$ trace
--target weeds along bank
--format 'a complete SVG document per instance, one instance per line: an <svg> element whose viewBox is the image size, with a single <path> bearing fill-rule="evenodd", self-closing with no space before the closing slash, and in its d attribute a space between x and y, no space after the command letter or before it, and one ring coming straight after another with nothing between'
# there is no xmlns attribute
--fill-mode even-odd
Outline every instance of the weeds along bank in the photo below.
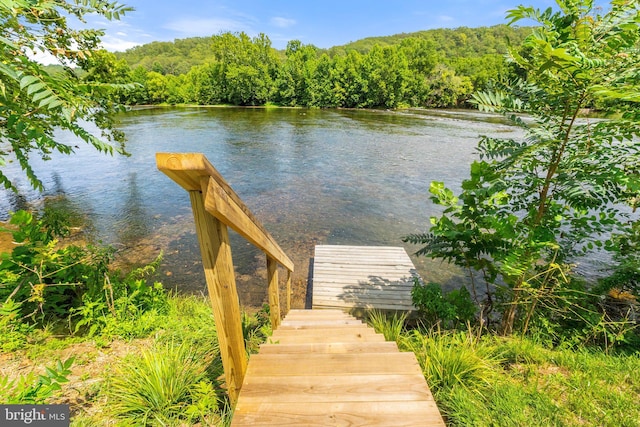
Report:
<svg viewBox="0 0 640 427"><path fill-rule="evenodd" d="M403 351L413 351L416 355L426 379L447 425L460 426L637 426L640 419L640 407L637 403L640 396L640 351L627 351L605 352L602 348L564 345L554 346L541 337L529 336L502 337L491 334L479 334L477 329L470 327L439 329L440 323L414 323L408 328L404 318L373 313L369 318L369 323L389 340L395 340Z"/></svg>
<svg viewBox="0 0 640 427"><path fill-rule="evenodd" d="M149 280L160 260L126 274L109 269L115 251L109 247L64 245L59 241L70 233L66 221L54 212L45 210L41 217L24 211L15 212L10 222L14 241L18 244L12 251L3 253L0 262L0 403L69 403L73 425L104 425L111 422L123 425L162 425L183 424L224 425L229 419L228 401L220 378L222 374L216 331L208 301L203 297L169 296L160 283ZM252 317L243 316L243 326L248 350L252 352L269 333L268 314L261 312Z"/></svg>
<svg viewBox="0 0 640 427"><path fill-rule="evenodd" d="M39 218L23 211L13 216L14 239L21 244L11 253L3 254L0 269L4 286L0 311L0 345L0 400L4 403L69 403L74 426L126 425L228 425L231 414L222 379L222 369L210 306L206 298L168 296L159 284L148 283L154 265L123 275L109 271L108 249L56 245L56 237L64 234L64 227L46 214ZM421 321L408 323L403 317L371 313L368 320L387 340L396 341L403 351L414 351L440 408L450 425L637 425L640 413L637 403L640 392L640 356L623 346L590 348L568 341L556 342L540 332L523 337L499 337L467 324L464 292L451 297L440 295L438 307L423 307ZM243 315L243 330L249 353L270 335L269 314L264 309L253 316Z"/></svg>

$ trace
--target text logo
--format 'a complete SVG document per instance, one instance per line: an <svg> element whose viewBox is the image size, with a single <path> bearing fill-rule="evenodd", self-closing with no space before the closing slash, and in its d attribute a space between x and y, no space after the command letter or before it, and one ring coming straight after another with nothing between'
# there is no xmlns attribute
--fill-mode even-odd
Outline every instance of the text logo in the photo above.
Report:
<svg viewBox="0 0 640 427"><path fill-rule="evenodd" d="M21 426L60 427L68 427L70 424L69 409L69 405L0 405L0 426L5 427Z"/></svg>

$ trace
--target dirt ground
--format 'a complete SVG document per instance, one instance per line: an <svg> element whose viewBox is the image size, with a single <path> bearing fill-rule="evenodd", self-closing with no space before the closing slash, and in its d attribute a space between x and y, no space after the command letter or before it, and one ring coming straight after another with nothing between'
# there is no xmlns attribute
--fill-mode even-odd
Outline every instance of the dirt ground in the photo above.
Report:
<svg viewBox="0 0 640 427"><path fill-rule="evenodd" d="M10 231L6 231L10 228L9 224L0 221L0 253L9 252L16 246L13 242L12 235Z"/></svg>
<svg viewBox="0 0 640 427"><path fill-rule="evenodd" d="M69 382L62 385L62 390L49 402L56 404L69 404L72 416L82 413L90 416L102 410L94 403L105 379L118 362L129 354L139 353L141 349L148 348L152 342L151 338L128 341L116 340L103 347L96 346L95 342L84 342L70 344L59 350L47 351L46 358L41 355L30 355L24 350L8 353L0 354L0 376L8 376L10 381L31 374L38 375L44 373L46 367L54 366L57 360L66 360L71 357L76 356L71 369L71 373L68 377Z"/></svg>

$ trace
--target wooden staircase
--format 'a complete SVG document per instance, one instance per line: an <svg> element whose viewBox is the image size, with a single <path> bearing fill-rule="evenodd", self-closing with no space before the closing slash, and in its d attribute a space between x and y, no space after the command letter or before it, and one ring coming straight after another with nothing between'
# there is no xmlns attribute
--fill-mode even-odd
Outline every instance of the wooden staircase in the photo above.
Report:
<svg viewBox="0 0 640 427"><path fill-rule="evenodd" d="M228 395L232 404L236 404L232 426L444 426L443 421L413 353L400 353L395 343L385 342L383 337L361 322L339 310L289 310L293 263L210 162L201 153L156 153L157 167L189 193L208 291L211 301ZM266 257L270 317L274 332L269 342L262 345L259 354L253 355L247 367L246 354L228 228L235 231L263 252ZM388 251L395 260L396 249L384 249L385 256L381 256L380 249L346 249L333 247L325 258L328 271L341 270L348 280L338 277L337 282L342 294L350 295L349 302L358 301L357 307L380 307L388 305L385 299L407 299L398 295L403 285L396 282L412 269L411 262L392 262L391 269L400 270L401 277L388 269ZM278 269L286 270L286 319L281 321ZM363 295L376 295L375 304L363 301ZM336 252L342 252L337 258L348 258L346 263L336 262ZM330 274L327 284L336 283L336 278Z"/></svg>
<svg viewBox="0 0 640 427"><path fill-rule="evenodd" d="M395 342L385 342L383 336L353 317L338 310L291 310L269 341L261 346L259 353L251 357L232 421L233 426L444 426L443 421L413 353L400 352Z"/></svg>

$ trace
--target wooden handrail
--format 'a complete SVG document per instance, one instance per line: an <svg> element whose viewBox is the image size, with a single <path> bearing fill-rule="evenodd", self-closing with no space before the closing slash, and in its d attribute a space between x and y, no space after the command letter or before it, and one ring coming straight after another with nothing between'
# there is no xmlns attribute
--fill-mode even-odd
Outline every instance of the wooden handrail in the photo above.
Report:
<svg viewBox="0 0 640 427"><path fill-rule="evenodd" d="M202 153L156 153L156 160L158 168L186 190L191 191L201 191L206 194L205 201L205 207L208 212L248 240L288 270L293 271L294 267L293 263L262 225L253 215L240 198ZM203 185L202 178L206 178L206 189Z"/></svg>
<svg viewBox="0 0 640 427"><path fill-rule="evenodd" d="M207 286L213 309L226 381L230 398L234 404L242 385L247 366L239 303L227 227L231 228L265 253L267 261L268 285L268 295L272 327L276 329L280 323L281 311L279 297L278 263L287 270L287 297L286 310L290 310L291 276L294 267L293 263L229 185L202 153L156 153L156 167L189 192L200 247Z"/></svg>

